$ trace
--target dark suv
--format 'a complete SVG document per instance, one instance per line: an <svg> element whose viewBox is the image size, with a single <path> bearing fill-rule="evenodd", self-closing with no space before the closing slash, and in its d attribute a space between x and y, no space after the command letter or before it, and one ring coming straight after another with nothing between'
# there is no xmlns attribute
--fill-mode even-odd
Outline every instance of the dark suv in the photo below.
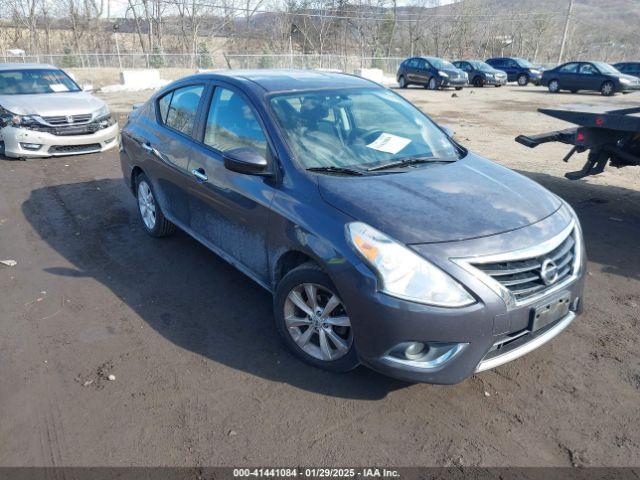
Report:
<svg viewBox="0 0 640 480"><path fill-rule="evenodd" d="M530 179L468 151L427 116L394 91L356 76L311 71L257 70L194 75L169 84L131 114L122 132L121 164L126 184L135 197L142 227L153 237L166 237L179 227L272 293L274 325L289 349L307 363L333 371L347 371L362 363L391 376L413 381L452 383L520 357L555 337L577 317L582 299L585 258L580 223L568 204ZM156 268L161 268L166 259L158 258ZM183 302L198 304L197 297Z"/></svg>
<svg viewBox="0 0 640 480"><path fill-rule="evenodd" d="M402 62L397 73L397 80L400 88L405 88L411 84L421 85L431 90L434 90L447 87L454 87L457 91L468 85L468 77L466 73L457 68L451 63L445 60L435 57L413 57Z"/></svg>
<svg viewBox="0 0 640 480"><path fill-rule="evenodd" d="M508 82L516 82L521 86L525 86L529 83L539 85L542 75L543 68L535 66L527 60L521 58L511 57L499 57L497 58L491 58L486 60L486 63L499 70L506 72Z"/></svg>
<svg viewBox="0 0 640 480"><path fill-rule="evenodd" d="M621 62L612 65L619 71L624 74L631 75L640 78L640 62Z"/></svg>

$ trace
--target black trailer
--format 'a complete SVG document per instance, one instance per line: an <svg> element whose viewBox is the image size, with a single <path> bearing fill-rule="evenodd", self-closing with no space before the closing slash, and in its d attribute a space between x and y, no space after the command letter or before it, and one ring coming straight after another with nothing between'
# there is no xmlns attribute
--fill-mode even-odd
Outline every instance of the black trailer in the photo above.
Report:
<svg viewBox="0 0 640 480"><path fill-rule="evenodd" d="M550 116L577 125L577 127L531 136L520 135L514 140L530 148L534 148L541 144L551 142L560 142L573 146L563 160L567 163L571 156L577 152L589 151L588 158L582 170L565 174L566 177L572 180L600 173L604 170L607 164L617 168L629 165L640 165L640 106L636 105L611 110L611 106L593 105L571 105L560 108L542 108L537 111Z"/></svg>

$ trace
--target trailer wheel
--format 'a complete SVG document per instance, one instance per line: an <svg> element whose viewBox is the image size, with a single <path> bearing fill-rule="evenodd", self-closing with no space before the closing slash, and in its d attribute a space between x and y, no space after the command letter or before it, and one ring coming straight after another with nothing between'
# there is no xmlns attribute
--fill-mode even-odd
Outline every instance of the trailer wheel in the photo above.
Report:
<svg viewBox="0 0 640 480"><path fill-rule="evenodd" d="M604 96L610 96L614 95L615 91L613 83L610 81L605 81L602 85L601 90L601 94Z"/></svg>
<svg viewBox="0 0 640 480"><path fill-rule="evenodd" d="M559 88L559 84L558 80L554 79L555 80L551 80L548 85L548 89L550 93L558 93L560 89Z"/></svg>

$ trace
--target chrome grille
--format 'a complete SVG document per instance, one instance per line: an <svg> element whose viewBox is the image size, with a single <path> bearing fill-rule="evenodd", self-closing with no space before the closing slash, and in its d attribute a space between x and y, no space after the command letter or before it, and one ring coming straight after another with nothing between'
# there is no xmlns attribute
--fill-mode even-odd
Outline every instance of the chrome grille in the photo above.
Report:
<svg viewBox="0 0 640 480"><path fill-rule="evenodd" d="M554 249L537 257L492 263L479 263L473 265L499 283L512 294L516 301L523 301L535 295L541 294L572 276L573 272L576 242L572 232ZM551 282L543 280L543 263L548 263L549 259L557 267L557 278Z"/></svg>
<svg viewBox="0 0 640 480"><path fill-rule="evenodd" d="M42 118L47 124L57 126L62 125L79 124L86 123L90 122L92 118L92 114L78 114L80 115L66 116L46 116Z"/></svg>

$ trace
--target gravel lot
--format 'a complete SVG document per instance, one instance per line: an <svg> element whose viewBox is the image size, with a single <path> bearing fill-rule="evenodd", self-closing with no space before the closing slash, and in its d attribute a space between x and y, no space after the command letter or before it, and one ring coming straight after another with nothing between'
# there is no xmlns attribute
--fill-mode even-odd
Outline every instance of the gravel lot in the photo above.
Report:
<svg viewBox="0 0 640 480"><path fill-rule="evenodd" d="M562 177L564 171L580 168L584 154L567 165L560 160L568 148L550 144L531 151L512 141L518 133L537 133L564 125L535 112L538 106L583 101L622 103L640 99L640 94L605 99L590 95L551 95L539 87L509 87L436 92L416 88L401 92L432 116L455 129L459 140L479 153L524 173L569 201L582 219L590 262L586 290L587 311L554 341L526 357L453 386L410 385L392 380L362 368L344 376L325 373L300 363L281 347L272 324L270 295L183 233L162 241L150 238L138 226L134 201L121 179L117 153L22 162L0 160L0 260L16 259L16 267L0 266L0 406L0 465L448 465L529 465L630 466L640 464L640 245L640 168L613 169L596 178L571 183ZM115 111L125 112L150 93L106 96Z"/></svg>

